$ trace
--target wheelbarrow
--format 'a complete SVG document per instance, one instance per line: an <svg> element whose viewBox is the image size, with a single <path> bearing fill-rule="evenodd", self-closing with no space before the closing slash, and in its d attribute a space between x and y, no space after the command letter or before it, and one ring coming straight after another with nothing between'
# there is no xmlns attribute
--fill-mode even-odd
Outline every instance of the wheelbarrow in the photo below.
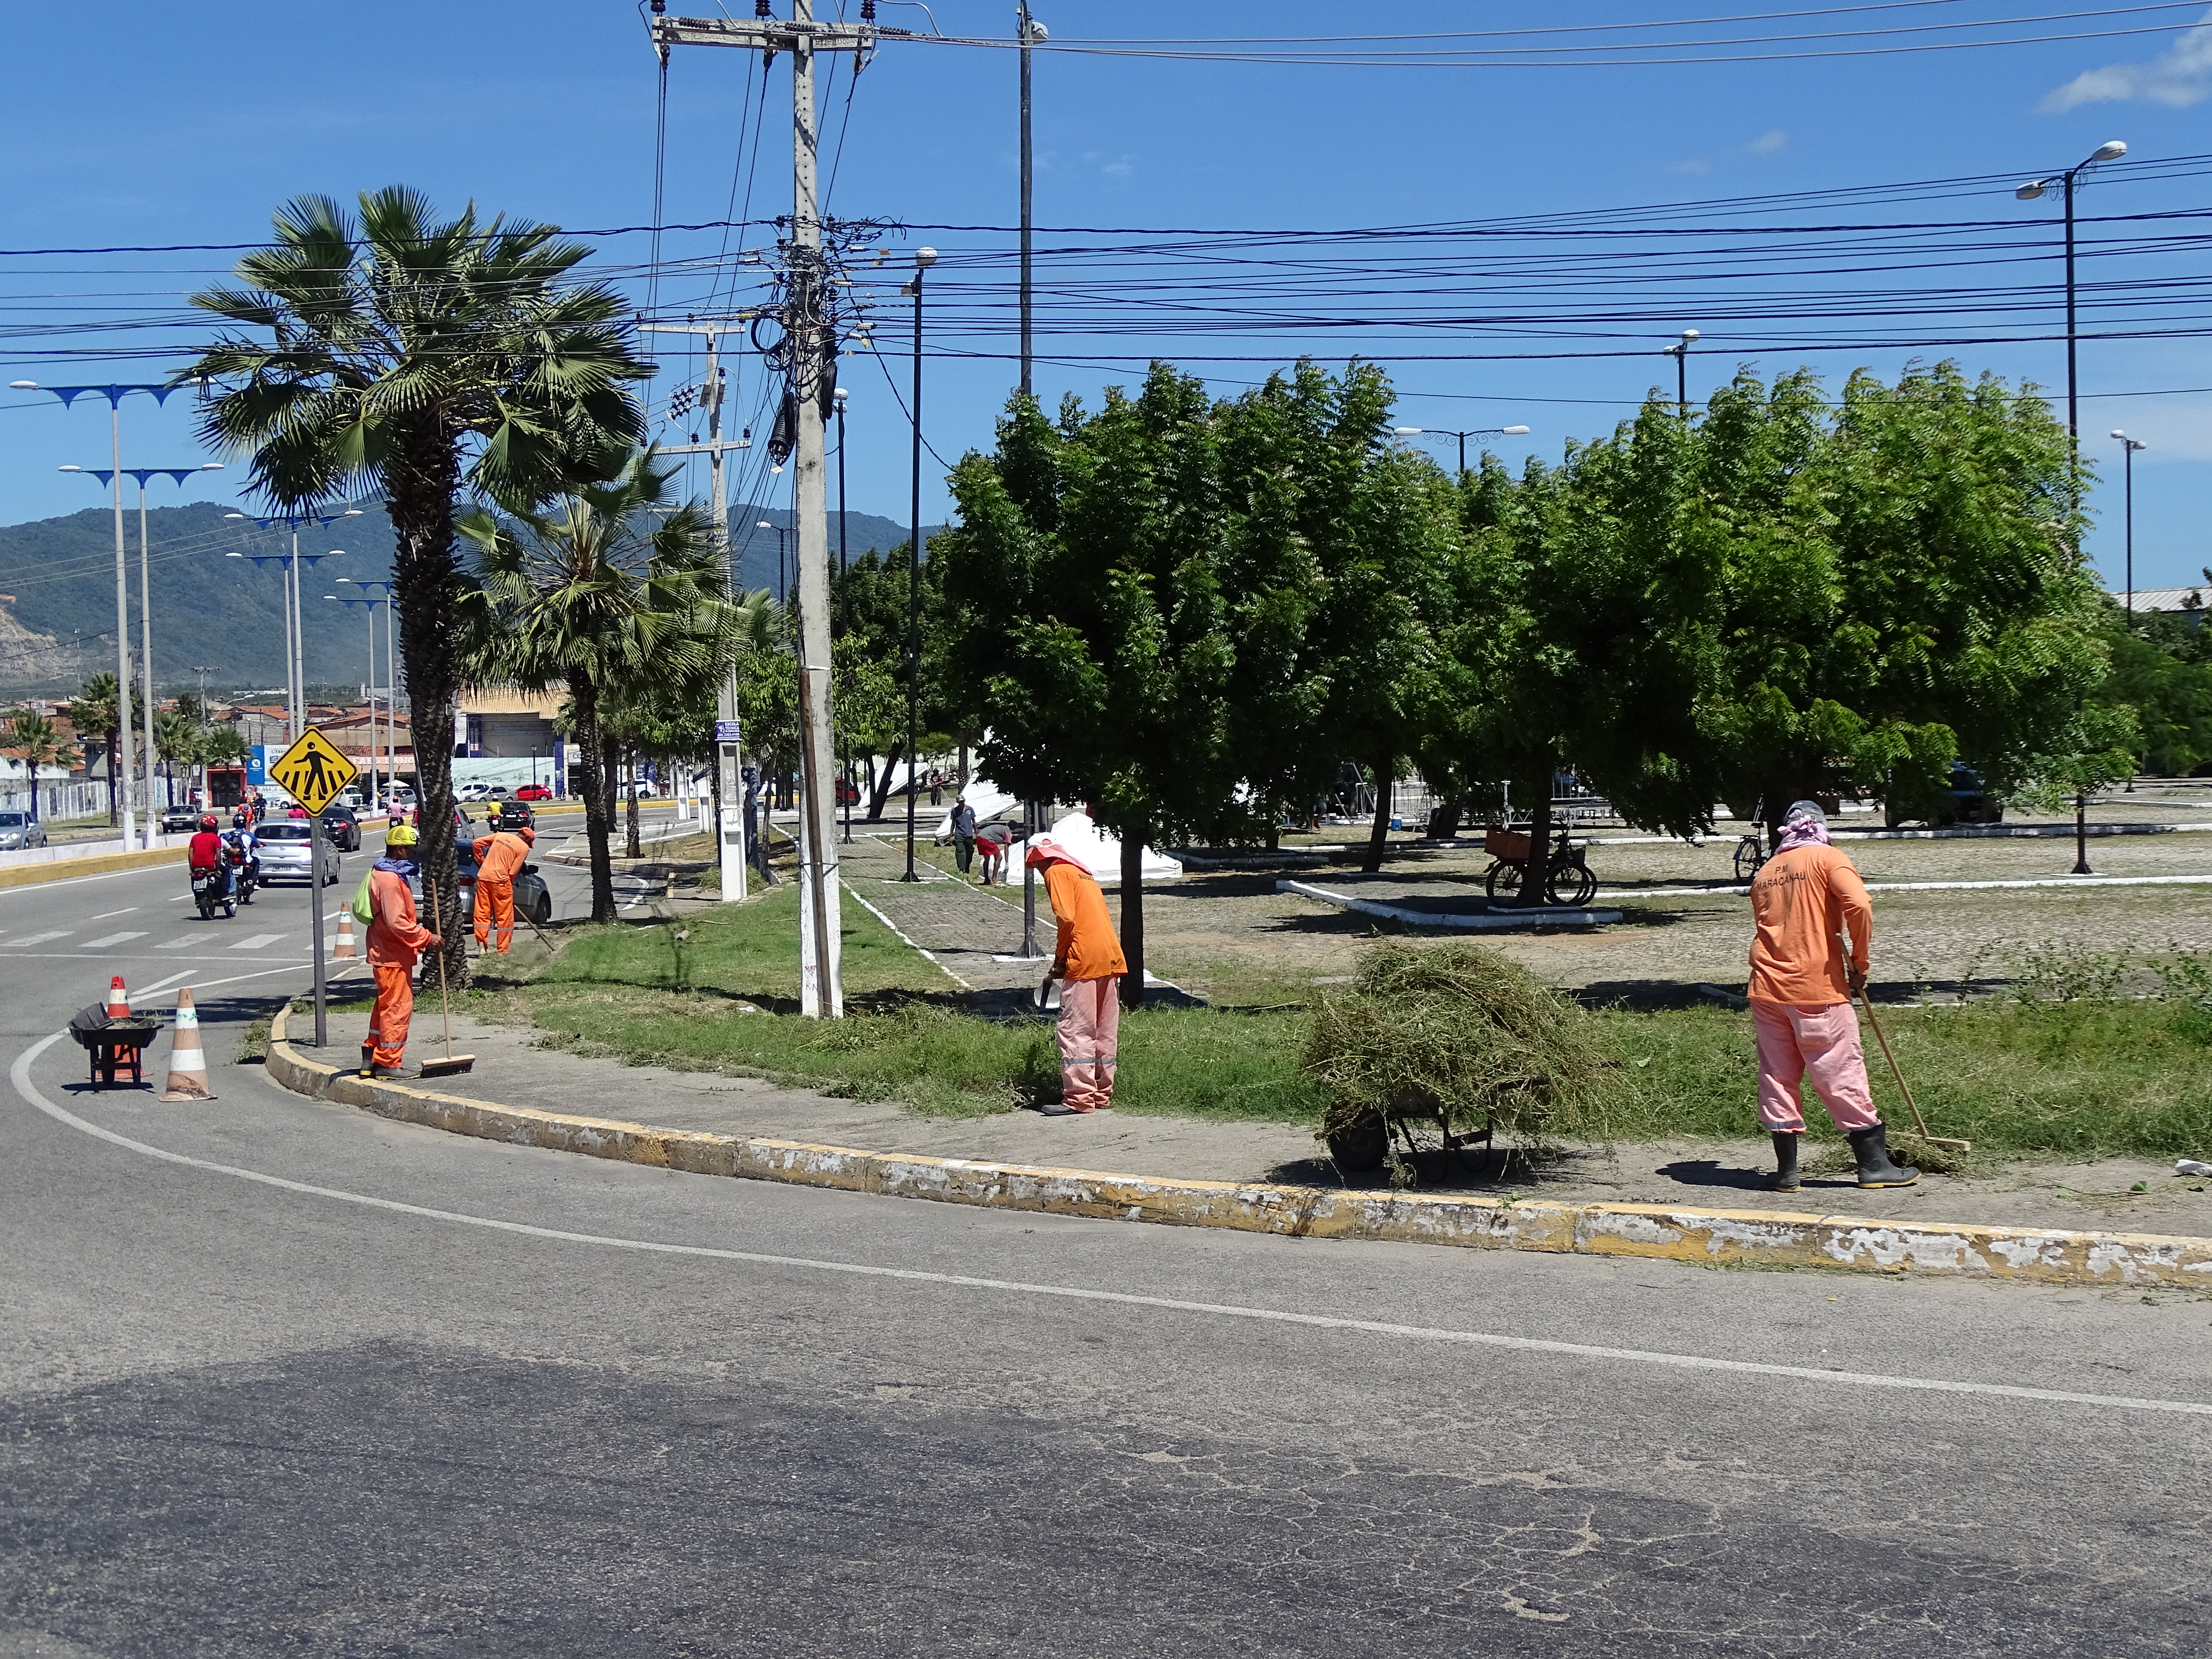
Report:
<svg viewBox="0 0 2212 1659"><path fill-rule="evenodd" d="M132 1085L143 1085L143 1055L161 1028L158 1020L135 1016L121 1020L110 1016L102 1004L93 1004L80 1011L70 1022L70 1034L88 1055L88 1080L103 1086L113 1086L118 1073L127 1071Z"/></svg>

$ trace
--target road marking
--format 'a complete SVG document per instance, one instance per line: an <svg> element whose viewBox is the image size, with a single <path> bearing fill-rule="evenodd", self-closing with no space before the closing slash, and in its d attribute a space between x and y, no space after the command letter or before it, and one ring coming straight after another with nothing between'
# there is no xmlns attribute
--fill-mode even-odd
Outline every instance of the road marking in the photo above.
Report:
<svg viewBox="0 0 2212 1659"><path fill-rule="evenodd" d="M282 934L258 934L239 941L228 947L234 951L258 951L280 940L285 936Z"/></svg>
<svg viewBox="0 0 2212 1659"><path fill-rule="evenodd" d="M143 930L120 932L86 943L79 948L85 950L94 950L113 945L146 936Z"/></svg>
<svg viewBox="0 0 2212 1659"><path fill-rule="evenodd" d="M125 914L130 914L140 908L136 906L97 915L88 920L102 920Z"/></svg>
<svg viewBox="0 0 2212 1659"><path fill-rule="evenodd" d="M1838 1386L1996 1398L2212 1418L2212 1402L2109 1395L2030 1387L1780 1364L1340 1317L1116 1291L590 1234L429 1207L293 1180L158 1148L84 1120L47 1098L32 1082L31 1066L67 1032L58 1030L21 1052L10 1067L10 1082L24 1101L67 1127L143 1156L291 1192L433 1220L550 1241L860 1278L881 1279L1047 1299L1091 1303L1461 1346L1796 1380Z"/></svg>
<svg viewBox="0 0 2212 1659"><path fill-rule="evenodd" d="M176 985L191 977L194 970L187 969L139 988L134 995L142 1000L161 990Z"/></svg>
<svg viewBox="0 0 2212 1659"><path fill-rule="evenodd" d="M209 932L189 933L179 936L153 948L163 951L175 951L200 945L221 937L220 933Z"/></svg>
<svg viewBox="0 0 2212 1659"><path fill-rule="evenodd" d="M71 930L62 930L37 933L0 941L0 948L11 948L33 945L70 937Z"/></svg>

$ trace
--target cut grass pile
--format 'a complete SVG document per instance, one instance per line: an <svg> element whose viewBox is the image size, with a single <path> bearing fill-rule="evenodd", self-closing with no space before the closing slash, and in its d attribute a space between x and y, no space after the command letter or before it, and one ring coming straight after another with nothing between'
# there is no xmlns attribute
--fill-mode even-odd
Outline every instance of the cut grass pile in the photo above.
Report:
<svg viewBox="0 0 2212 1659"><path fill-rule="evenodd" d="M852 1017L840 1023L797 1018L796 886L790 884L727 912L586 931L526 984L472 999L486 1017L535 1022L554 1043L642 1064L760 1075L847 1097L899 1101L933 1115L975 1115L1035 1103L1057 1092L1057 1049L1052 1028L1040 1021L993 1022L960 1012L953 983L857 905L845 912L845 972ZM1884 1025L1935 1133L1972 1139L1978 1152L2202 1157L2212 1149L2212 1012L2177 980L2164 995L2016 996L1883 1011ZM1123 1015L1115 1106L1126 1113L1320 1125L1328 1096L1300 1066L1315 1020L1307 1007L1259 1009L1155 1008ZM1705 1006L1656 1011L1571 1012L1604 1066L1597 1122L1618 1139L1755 1137L1755 1054L1747 1013ZM1893 1126L1911 1122L1869 1036L1876 1103ZM1806 1115L1816 1138L1832 1134L1815 1102Z"/></svg>

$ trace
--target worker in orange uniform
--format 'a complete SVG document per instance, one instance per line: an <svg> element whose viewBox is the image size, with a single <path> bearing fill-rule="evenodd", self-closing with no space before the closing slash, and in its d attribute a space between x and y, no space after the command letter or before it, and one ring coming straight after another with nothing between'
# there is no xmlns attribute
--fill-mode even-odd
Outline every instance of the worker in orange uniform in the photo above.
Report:
<svg viewBox="0 0 2212 1659"><path fill-rule="evenodd" d="M510 951L514 923L514 878L520 871L534 842L534 831L526 827L514 831L497 830L475 839L471 854L478 866L474 910L474 933L480 947L488 946L495 925L497 935L496 951L503 954Z"/></svg>
<svg viewBox="0 0 2212 1659"><path fill-rule="evenodd" d="M368 878L372 918L367 928L367 957L377 987L368 1032L362 1047L362 1076L386 1079L405 1077L403 1065L413 1004L411 977L422 949L441 947L441 936L420 927L410 882L416 870L416 831L404 823L387 830L385 853L374 861Z"/></svg>
<svg viewBox="0 0 2212 1659"><path fill-rule="evenodd" d="M1041 872L1058 927L1051 976L1060 981L1058 1036L1061 1054L1062 1099L1043 1109L1046 1115L1085 1114L1110 1105L1115 1073L1119 1016L1119 983L1128 969L1098 884L1087 869L1058 843L1041 836L1030 841L1025 863Z"/></svg>

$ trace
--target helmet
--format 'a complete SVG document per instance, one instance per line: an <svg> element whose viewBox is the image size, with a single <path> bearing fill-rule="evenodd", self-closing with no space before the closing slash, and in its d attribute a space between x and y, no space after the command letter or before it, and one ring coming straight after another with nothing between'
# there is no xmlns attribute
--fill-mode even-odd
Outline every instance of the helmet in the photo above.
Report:
<svg viewBox="0 0 2212 1659"><path fill-rule="evenodd" d="M200 828L203 831L212 832L218 829L218 821L213 813L204 814L199 822Z"/></svg>
<svg viewBox="0 0 2212 1659"><path fill-rule="evenodd" d="M402 823L390 827L386 833L386 844L387 849L401 847L412 847L417 844L418 838L416 830L411 825Z"/></svg>

